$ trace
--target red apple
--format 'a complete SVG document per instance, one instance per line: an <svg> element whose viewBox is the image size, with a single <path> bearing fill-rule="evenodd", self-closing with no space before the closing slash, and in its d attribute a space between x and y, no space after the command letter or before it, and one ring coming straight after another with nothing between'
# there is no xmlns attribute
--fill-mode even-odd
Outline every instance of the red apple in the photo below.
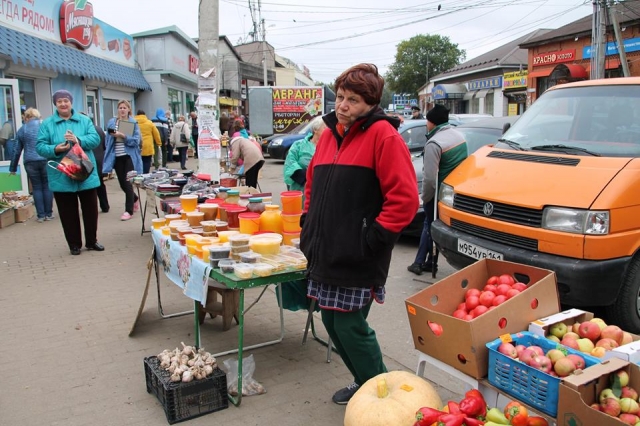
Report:
<svg viewBox="0 0 640 426"><path fill-rule="evenodd" d="M601 407L600 404L596 403L593 403L589 406L593 409L599 411L601 411Z"/></svg>
<svg viewBox="0 0 640 426"><path fill-rule="evenodd" d="M571 359L574 363L576 367L576 369L583 369L586 367L586 363L583 357L579 355L575 354L570 354L565 357Z"/></svg>
<svg viewBox="0 0 640 426"><path fill-rule="evenodd" d="M479 299L479 303L487 307L492 306L493 301L496 296L493 292L489 291L485 291L480 294Z"/></svg>
<svg viewBox="0 0 640 426"><path fill-rule="evenodd" d="M498 295L497 297L496 295L492 302L493 306L498 306L505 302L507 299L505 295Z"/></svg>
<svg viewBox="0 0 640 426"><path fill-rule="evenodd" d="M623 413L619 415L618 419L622 421L622 423L633 426L640 422L640 416L639 418L636 414L628 413Z"/></svg>
<svg viewBox="0 0 640 426"><path fill-rule="evenodd" d="M633 399L637 401L638 399L638 394L636 390L635 389L628 386L623 386L621 390L621 398L629 398Z"/></svg>
<svg viewBox="0 0 640 426"><path fill-rule="evenodd" d="M623 331L623 338L621 343L620 346L628 344L633 342L633 338L631 334L629 332Z"/></svg>
<svg viewBox="0 0 640 426"><path fill-rule="evenodd" d="M624 331L617 326L613 325L608 325L601 330L600 337L603 338L609 338L615 340L619 346L621 344L624 336Z"/></svg>
<svg viewBox="0 0 640 426"><path fill-rule="evenodd" d="M593 342L597 342L601 334L599 326L595 323L590 321L585 322L581 323L578 329L578 334L583 338L587 338Z"/></svg>
<svg viewBox="0 0 640 426"><path fill-rule="evenodd" d="M618 345L616 341L612 339L608 338L602 338L596 342L596 347L601 347L609 351L617 347L618 347Z"/></svg>
<svg viewBox="0 0 640 426"><path fill-rule="evenodd" d="M576 369L574 362L570 359L566 357L558 358L553 366L554 371L558 374L559 377L565 377L573 373Z"/></svg>
<svg viewBox="0 0 640 426"><path fill-rule="evenodd" d="M529 348L535 351L538 356L545 356L544 350L539 346L535 345L530 345Z"/></svg>
<svg viewBox="0 0 640 426"><path fill-rule="evenodd" d="M520 291L521 292L527 289L527 285L523 283L517 282L516 283L512 285L512 288Z"/></svg>
<svg viewBox="0 0 640 426"><path fill-rule="evenodd" d="M534 368L538 369L544 372L550 372L552 369L552 363L550 359L548 357L544 356L539 356L532 358L529 365Z"/></svg>
<svg viewBox="0 0 640 426"><path fill-rule="evenodd" d="M577 343L577 340L572 337L567 336L565 335L561 341L561 344L570 348L577 350L579 350L579 347Z"/></svg>
<svg viewBox="0 0 640 426"><path fill-rule="evenodd" d="M481 293L480 290L473 288L472 289L468 289L465 293L465 300L472 296L479 297Z"/></svg>
<svg viewBox="0 0 640 426"><path fill-rule="evenodd" d="M612 398L606 398L601 401L601 408L602 412L614 417L618 417L621 411L620 407L619 400Z"/></svg>
<svg viewBox="0 0 640 426"><path fill-rule="evenodd" d="M524 345L520 344L518 345L516 345L515 348L517 352L517 357L520 358L522 353L526 348Z"/></svg>
<svg viewBox="0 0 640 426"><path fill-rule="evenodd" d="M538 356L536 352L532 349L528 348L525 348L518 356L519 360L528 365L530 365L529 364L533 358Z"/></svg>
<svg viewBox="0 0 640 426"><path fill-rule="evenodd" d="M498 352L507 356L515 359L518 355L516 350L513 344L506 342L502 342L498 348Z"/></svg>

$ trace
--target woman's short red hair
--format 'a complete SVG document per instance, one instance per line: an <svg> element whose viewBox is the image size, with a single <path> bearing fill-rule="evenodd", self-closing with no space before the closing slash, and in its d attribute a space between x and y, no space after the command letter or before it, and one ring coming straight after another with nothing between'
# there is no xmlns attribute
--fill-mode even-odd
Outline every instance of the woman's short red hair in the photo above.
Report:
<svg viewBox="0 0 640 426"><path fill-rule="evenodd" d="M382 96L384 85L384 79L378 73L377 65L366 63L353 66L342 73L335 81L335 88L336 92L340 89L351 91L361 96L368 105L379 105Z"/></svg>

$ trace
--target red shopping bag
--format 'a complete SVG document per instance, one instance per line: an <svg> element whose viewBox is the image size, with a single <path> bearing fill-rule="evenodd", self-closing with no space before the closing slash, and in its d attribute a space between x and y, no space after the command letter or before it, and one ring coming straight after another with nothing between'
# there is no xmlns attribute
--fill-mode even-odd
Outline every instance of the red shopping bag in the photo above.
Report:
<svg viewBox="0 0 640 426"><path fill-rule="evenodd" d="M73 144L71 148L59 163L52 161L47 162L49 166L63 173L72 179L80 182L86 180L91 174L94 168L95 167L79 144Z"/></svg>

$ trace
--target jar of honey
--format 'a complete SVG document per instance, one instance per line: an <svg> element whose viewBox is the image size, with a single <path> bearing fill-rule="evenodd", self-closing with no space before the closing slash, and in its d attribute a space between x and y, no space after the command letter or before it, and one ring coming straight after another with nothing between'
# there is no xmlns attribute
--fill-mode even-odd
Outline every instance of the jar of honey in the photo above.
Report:
<svg viewBox="0 0 640 426"><path fill-rule="evenodd" d="M270 204L265 206L265 211L261 213L260 218L260 231L267 231L276 233L281 234L283 230L283 226L282 221L281 212L278 205Z"/></svg>

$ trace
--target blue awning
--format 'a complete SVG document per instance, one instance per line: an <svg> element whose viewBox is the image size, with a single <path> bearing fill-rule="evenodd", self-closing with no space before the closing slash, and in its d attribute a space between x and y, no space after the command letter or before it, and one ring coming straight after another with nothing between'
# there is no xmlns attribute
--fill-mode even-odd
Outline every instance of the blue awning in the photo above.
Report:
<svg viewBox="0 0 640 426"><path fill-rule="evenodd" d="M9 56L14 63L45 69L59 73L77 76L138 89L151 91L151 87L140 70L122 65L84 53L76 49L44 40L0 25L0 50L0 55Z"/></svg>

